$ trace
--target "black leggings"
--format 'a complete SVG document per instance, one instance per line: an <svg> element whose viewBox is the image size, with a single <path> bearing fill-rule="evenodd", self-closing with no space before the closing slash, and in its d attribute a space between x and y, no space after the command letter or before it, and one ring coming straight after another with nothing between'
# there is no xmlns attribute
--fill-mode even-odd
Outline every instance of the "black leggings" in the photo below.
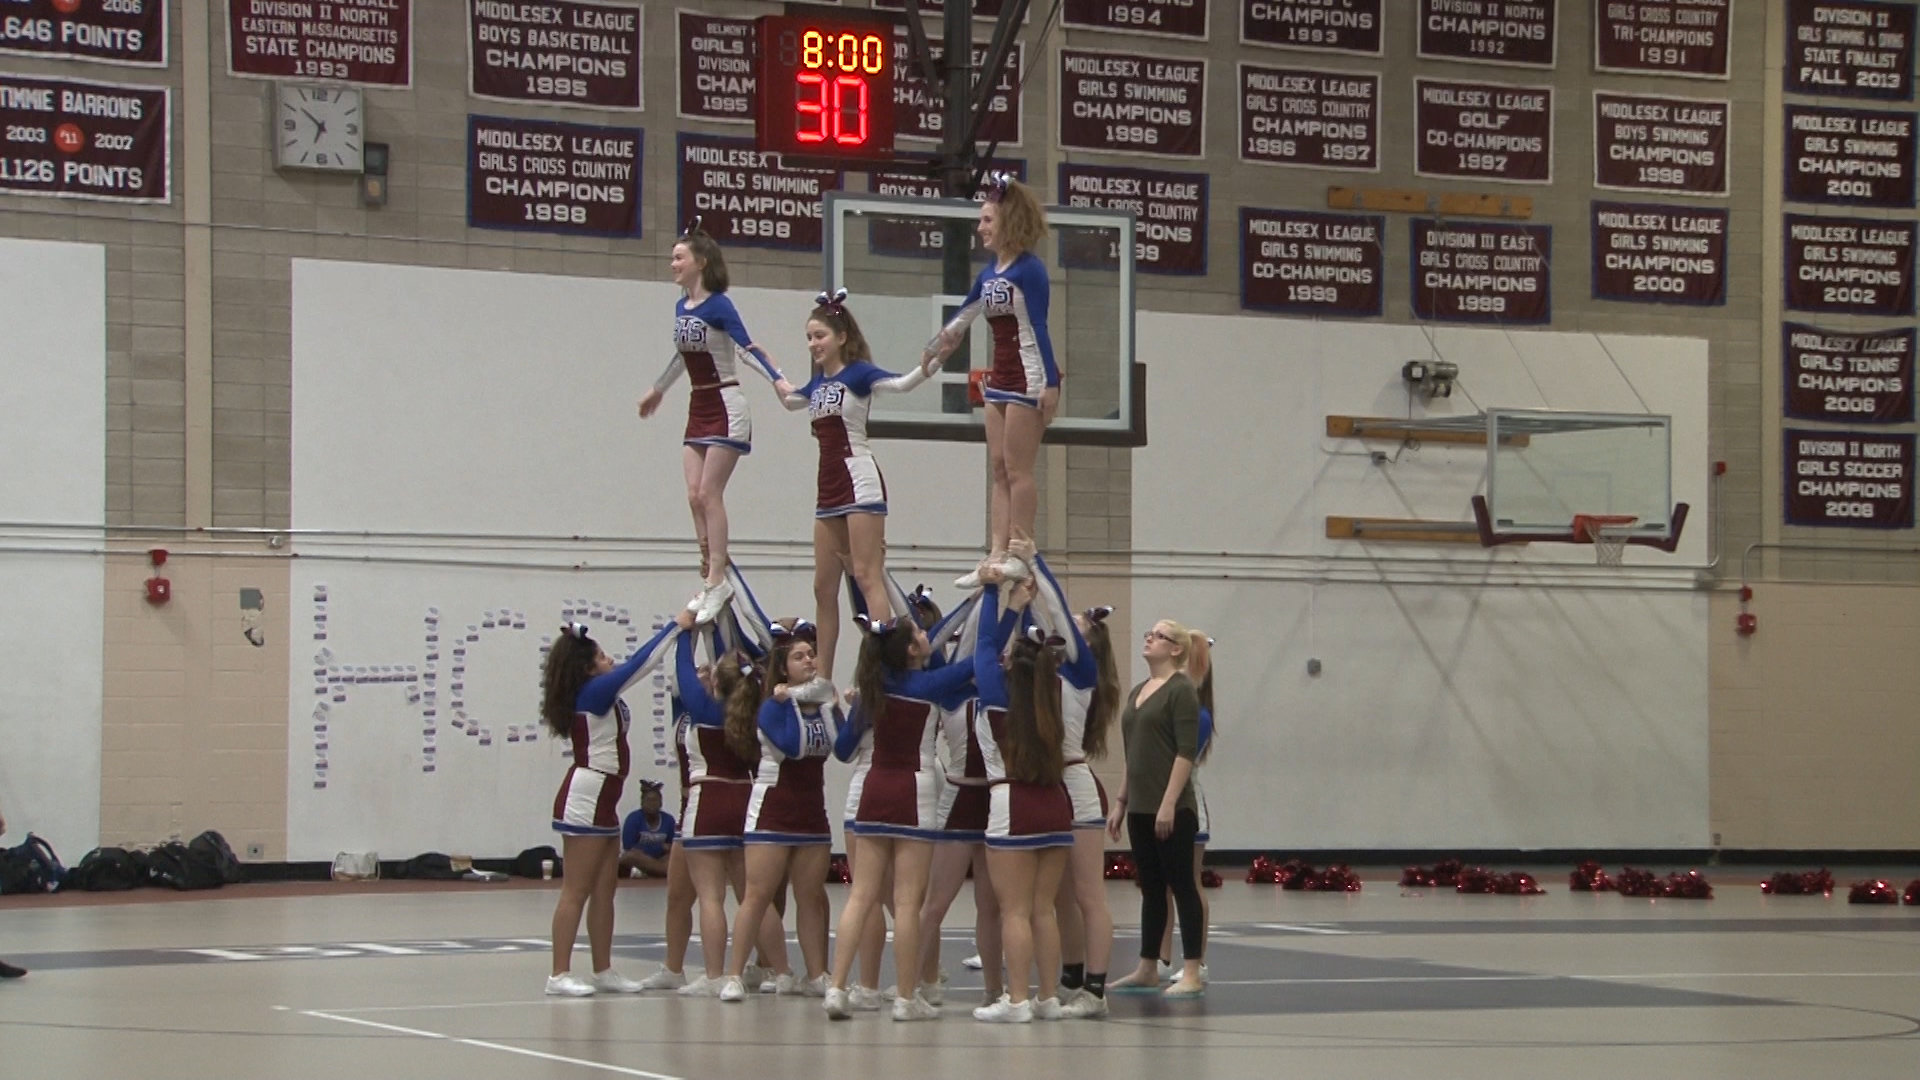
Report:
<svg viewBox="0 0 1920 1080"><path fill-rule="evenodd" d="M1137 874L1136 882L1142 893L1142 941L1140 957L1157 960L1168 920L1167 893L1171 890L1179 917L1183 955L1195 959L1203 954L1205 929L1202 902L1194 872L1194 852L1198 823L1194 810L1177 809L1171 831L1165 839L1155 837L1155 814L1129 813L1126 821Z"/></svg>

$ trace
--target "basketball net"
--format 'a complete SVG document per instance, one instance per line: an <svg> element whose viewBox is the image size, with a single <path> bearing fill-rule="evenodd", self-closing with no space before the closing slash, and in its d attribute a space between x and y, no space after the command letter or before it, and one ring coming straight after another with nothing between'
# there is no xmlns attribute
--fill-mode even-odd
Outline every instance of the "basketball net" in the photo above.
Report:
<svg viewBox="0 0 1920 1080"><path fill-rule="evenodd" d="M1596 565L1606 567L1619 567L1623 565L1624 552L1638 518L1633 515L1575 514L1572 523L1572 530L1576 542L1594 544L1596 556Z"/></svg>

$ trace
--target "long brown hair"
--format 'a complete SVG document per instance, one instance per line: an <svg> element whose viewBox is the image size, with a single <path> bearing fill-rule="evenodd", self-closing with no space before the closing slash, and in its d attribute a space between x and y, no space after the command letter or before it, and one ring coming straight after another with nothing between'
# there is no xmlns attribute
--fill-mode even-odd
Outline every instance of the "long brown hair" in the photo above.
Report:
<svg viewBox="0 0 1920 1080"><path fill-rule="evenodd" d="M1031 187L1019 181L1008 178L1003 189L994 200L999 208L999 234L1003 247L1010 247L1019 252L1031 251L1048 233L1048 225L1040 199Z"/></svg>
<svg viewBox="0 0 1920 1080"><path fill-rule="evenodd" d="M1096 661L1097 681L1090 701L1082 747L1083 755L1092 761L1105 757L1108 737L1123 692L1105 613L1112 609L1092 609L1087 614L1087 629L1083 636Z"/></svg>
<svg viewBox="0 0 1920 1080"><path fill-rule="evenodd" d="M862 361L872 362L872 350L857 321L845 304L846 293L843 289L834 294L822 293L816 298L816 306L809 315L809 321L819 322L835 334L845 336L841 350L841 363L847 365Z"/></svg>
<svg viewBox="0 0 1920 1080"><path fill-rule="evenodd" d="M601 648L581 628L569 625L549 647L542 672L542 718L555 738L570 738L577 709L577 698L580 691L593 676L593 669Z"/></svg>
<svg viewBox="0 0 1920 1080"><path fill-rule="evenodd" d="M757 762L760 754L757 724L765 680L757 667L743 662L739 655L729 655L714 667L715 693L724 703L725 718L723 732L727 747L751 769Z"/></svg>
<svg viewBox="0 0 1920 1080"><path fill-rule="evenodd" d="M884 713L886 697L885 681L887 674L907 671L911 663L910 651L914 637L912 623L902 618L896 618L875 627L862 615L855 618L861 633L861 646L856 664L854 679L858 694L858 707L871 722Z"/></svg>
<svg viewBox="0 0 1920 1080"><path fill-rule="evenodd" d="M1201 708L1213 716L1214 724L1214 739L1217 740L1219 728L1217 715L1214 711L1214 666L1211 655L1212 639L1203 632L1193 629L1189 634L1189 660L1187 669L1190 675L1195 664L1204 667L1205 673L1195 686ZM1210 755L1213 740L1209 741L1202 749L1195 763L1204 763Z"/></svg>
<svg viewBox="0 0 1920 1080"><path fill-rule="evenodd" d="M726 292L730 286L730 277L724 256L716 240L703 230L697 218L689 229L675 241L675 245L684 245L695 260L701 263L701 286L710 294L718 294Z"/></svg>
<svg viewBox="0 0 1920 1080"><path fill-rule="evenodd" d="M1060 784L1064 768L1064 725L1061 706L1058 661L1052 648L1022 636L1013 645L1008 675L1009 705L1006 716L1005 766L1009 779L1023 783L1046 785Z"/></svg>

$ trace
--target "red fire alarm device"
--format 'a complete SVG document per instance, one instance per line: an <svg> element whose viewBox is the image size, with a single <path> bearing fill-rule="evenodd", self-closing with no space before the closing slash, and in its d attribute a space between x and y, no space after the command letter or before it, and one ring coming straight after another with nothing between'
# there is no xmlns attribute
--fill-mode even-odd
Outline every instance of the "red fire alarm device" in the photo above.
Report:
<svg viewBox="0 0 1920 1080"><path fill-rule="evenodd" d="M149 603L159 606L170 601L170 581L159 573L167 561L168 553L165 549L156 548L150 550L149 554L151 563L156 573L145 581L146 598Z"/></svg>

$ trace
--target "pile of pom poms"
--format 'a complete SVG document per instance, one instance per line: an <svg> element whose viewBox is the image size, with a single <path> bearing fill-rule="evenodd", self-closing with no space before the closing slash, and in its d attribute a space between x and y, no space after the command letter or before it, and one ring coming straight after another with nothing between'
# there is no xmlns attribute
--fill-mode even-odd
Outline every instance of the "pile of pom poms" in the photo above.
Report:
<svg viewBox="0 0 1920 1080"><path fill-rule="evenodd" d="M1826 868L1799 873L1777 872L1759 886L1763 894L1783 896L1830 896L1835 888L1834 878Z"/></svg>
<svg viewBox="0 0 1920 1080"><path fill-rule="evenodd" d="M1317 870L1309 864L1299 860L1290 860L1280 864L1264 854L1256 857L1246 879L1249 884L1275 884L1288 891L1343 892L1357 892L1362 890L1362 883L1356 874L1346 865L1333 865L1323 870Z"/></svg>
<svg viewBox="0 0 1920 1080"><path fill-rule="evenodd" d="M835 854L830 857L827 879L828 883L841 884L849 884L851 880L850 864L848 858L841 854Z"/></svg>
<svg viewBox="0 0 1920 1080"><path fill-rule="evenodd" d="M1530 874L1519 872L1498 873L1483 867L1465 867L1456 859L1443 860L1431 867L1409 867L1404 870L1400 882L1402 888L1417 888L1452 889L1461 894L1478 895L1542 895L1544 891Z"/></svg>
<svg viewBox="0 0 1920 1080"><path fill-rule="evenodd" d="M1586 861L1578 864L1569 877L1569 889L1574 892L1616 892L1624 896L1645 898L1712 899L1714 890L1708 880L1696 870L1670 874L1663 878L1656 873L1627 866L1622 868L1618 875L1610 877L1597 862Z"/></svg>
<svg viewBox="0 0 1920 1080"><path fill-rule="evenodd" d="M1615 884L1598 862L1587 861L1579 864L1570 874L1569 885L1570 890L1576 892L1611 892L1615 890Z"/></svg>
<svg viewBox="0 0 1920 1080"><path fill-rule="evenodd" d="M1136 876L1136 867L1130 854L1123 852L1108 852L1104 874L1106 880L1134 880Z"/></svg>
<svg viewBox="0 0 1920 1080"><path fill-rule="evenodd" d="M1883 879L1855 882L1849 890L1848 902L1852 904L1871 904L1894 905L1902 903L1911 906L1920 906L1920 878L1909 883L1903 894L1891 883Z"/></svg>
<svg viewBox="0 0 1920 1080"><path fill-rule="evenodd" d="M1222 887L1223 879L1219 873L1210 868L1203 868L1200 877L1200 883L1203 888L1214 889Z"/></svg>

